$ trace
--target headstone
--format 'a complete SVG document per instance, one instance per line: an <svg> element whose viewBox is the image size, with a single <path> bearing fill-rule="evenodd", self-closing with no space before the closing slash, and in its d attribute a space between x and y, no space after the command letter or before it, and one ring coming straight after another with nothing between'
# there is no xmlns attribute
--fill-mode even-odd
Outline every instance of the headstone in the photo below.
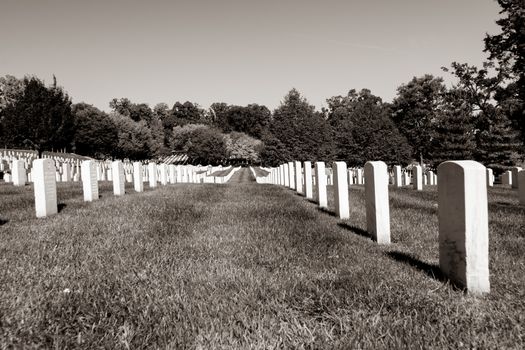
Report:
<svg viewBox="0 0 525 350"><path fill-rule="evenodd" d="M295 189L295 178L294 163L292 162L288 162L289 181L289 186L291 189Z"/></svg>
<svg viewBox="0 0 525 350"><path fill-rule="evenodd" d="M290 164L287 163L283 164L284 172L284 183L285 187L289 187L289 165Z"/></svg>
<svg viewBox="0 0 525 350"><path fill-rule="evenodd" d="M34 183L35 205L36 215L39 218L44 217L58 213L56 178L56 168L53 160L49 159L37 159L33 161L33 166L32 170Z"/></svg>
<svg viewBox="0 0 525 350"><path fill-rule="evenodd" d="M317 198L317 202L320 208L327 208L327 188L326 190L327 182L325 164L324 162L315 162L315 176L316 180L315 182Z"/></svg>
<svg viewBox="0 0 525 350"><path fill-rule="evenodd" d="M357 185L363 185L364 182L363 169L359 168L356 171L356 175Z"/></svg>
<svg viewBox="0 0 525 350"><path fill-rule="evenodd" d="M439 231L439 255L440 267L443 272L454 284L466 288L469 293L477 294L488 293L490 289L489 277L488 238L488 210L486 180L486 170L484 166L474 161L446 161L438 166L438 209Z"/></svg>
<svg viewBox="0 0 525 350"><path fill-rule="evenodd" d="M401 166L397 165L395 166L394 167L394 186L397 187L402 187L402 179Z"/></svg>
<svg viewBox="0 0 525 350"><path fill-rule="evenodd" d="M511 168L512 184L511 182L512 188L518 188L519 186L518 177L518 173L522 170L524 170L520 167L516 167L518 166Z"/></svg>
<svg viewBox="0 0 525 350"><path fill-rule="evenodd" d="M112 175L113 187L114 195L119 196L121 196L125 194L125 178L124 173L123 166L122 162L117 160L112 162Z"/></svg>
<svg viewBox="0 0 525 350"><path fill-rule="evenodd" d="M348 192L347 171L347 167L345 162L334 162L333 165L334 188L335 210L336 215L341 219L348 219L350 215L349 214L349 201Z"/></svg>
<svg viewBox="0 0 525 350"><path fill-rule="evenodd" d="M487 187L493 187L494 180L493 174L493 170L489 168L487 168L486 171L486 177Z"/></svg>
<svg viewBox="0 0 525 350"><path fill-rule="evenodd" d="M295 188L297 192L298 193L302 194L303 192L303 185L302 183L303 179L302 169L302 165L300 161L296 161L294 162L295 180Z"/></svg>
<svg viewBox="0 0 525 350"><path fill-rule="evenodd" d="M67 182L71 181L71 171L70 166L69 164L64 162L63 164L62 162L62 172L61 181L63 182Z"/></svg>
<svg viewBox="0 0 525 350"><path fill-rule="evenodd" d="M518 173L518 187L519 197L519 201L521 205L525 205L525 170L523 170Z"/></svg>
<svg viewBox="0 0 525 350"><path fill-rule="evenodd" d="M370 161L365 164L365 190L366 212L367 230L379 244L390 244L390 219L389 206L388 183L388 172L387 165L381 161Z"/></svg>
<svg viewBox="0 0 525 350"><path fill-rule="evenodd" d="M156 163L152 162L151 161L148 165L149 186L151 188L156 188L157 186L157 167Z"/></svg>
<svg viewBox="0 0 525 350"><path fill-rule="evenodd" d="M413 180L413 186L414 190L422 191L423 187L423 178L422 167L419 165L417 165L412 168Z"/></svg>
<svg viewBox="0 0 525 350"><path fill-rule="evenodd" d="M435 175L433 171L429 171L428 173L429 181L429 185L433 186L437 184L435 180L436 180Z"/></svg>
<svg viewBox="0 0 525 350"><path fill-rule="evenodd" d="M87 160L83 161L81 166L83 191L84 196L84 200L89 202L94 201L99 199L99 193L97 177L97 166L95 160Z"/></svg>
<svg viewBox="0 0 525 350"><path fill-rule="evenodd" d="M133 165L133 172L134 186L134 190L137 192L143 192L143 167L141 162L134 162Z"/></svg>
<svg viewBox="0 0 525 350"><path fill-rule="evenodd" d="M14 186L25 186L27 180L27 176L26 171L24 164L24 161L20 160L13 160L12 165L12 181Z"/></svg>
<svg viewBox="0 0 525 350"><path fill-rule="evenodd" d="M512 175L511 171L505 171L501 176L503 186L504 185L512 185Z"/></svg>
<svg viewBox="0 0 525 350"><path fill-rule="evenodd" d="M175 184L176 182L176 168L174 164L170 164L168 167L169 173L169 180L170 184Z"/></svg>
<svg viewBox="0 0 525 350"><path fill-rule="evenodd" d="M307 199L313 199L312 172L311 162L309 161L305 161L304 164L304 179L305 195Z"/></svg>
<svg viewBox="0 0 525 350"><path fill-rule="evenodd" d="M163 186L167 185L168 183L168 169L166 164L163 163L159 165L160 171L160 181Z"/></svg>

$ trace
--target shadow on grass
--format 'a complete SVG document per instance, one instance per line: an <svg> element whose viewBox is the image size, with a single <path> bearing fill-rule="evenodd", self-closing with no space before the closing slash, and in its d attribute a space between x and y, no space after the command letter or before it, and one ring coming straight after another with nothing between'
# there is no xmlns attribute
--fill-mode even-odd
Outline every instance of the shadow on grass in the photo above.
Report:
<svg viewBox="0 0 525 350"><path fill-rule="evenodd" d="M335 212L333 212L326 208L322 207L318 207L317 210L318 210L333 217L337 217L336 216Z"/></svg>
<svg viewBox="0 0 525 350"><path fill-rule="evenodd" d="M59 203L57 206L58 211L59 213L68 206L64 203Z"/></svg>
<svg viewBox="0 0 525 350"><path fill-rule="evenodd" d="M448 279L442 272L439 266L426 263L408 254L394 251L391 251L386 253L387 256L392 259L406 264L415 268L425 273L432 278L442 282L448 281Z"/></svg>
<svg viewBox="0 0 525 350"><path fill-rule="evenodd" d="M360 236L367 238L372 239L372 237L367 231L355 226L349 224L344 222L340 222L342 223L338 223L337 225L342 228L350 231Z"/></svg>
<svg viewBox="0 0 525 350"><path fill-rule="evenodd" d="M1 226L9 222L9 220L0 218L0 226Z"/></svg>

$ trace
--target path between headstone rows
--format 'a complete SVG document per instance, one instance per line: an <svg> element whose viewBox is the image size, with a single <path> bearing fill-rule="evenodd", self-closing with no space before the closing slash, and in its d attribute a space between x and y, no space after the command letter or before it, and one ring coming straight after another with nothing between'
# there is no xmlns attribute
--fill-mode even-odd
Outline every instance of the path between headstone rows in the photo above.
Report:
<svg viewBox="0 0 525 350"><path fill-rule="evenodd" d="M232 175L231 179L227 182L230 184L245 183L255 182L255 179L252 173L249 168L245 168L243 167Z"/></svg>

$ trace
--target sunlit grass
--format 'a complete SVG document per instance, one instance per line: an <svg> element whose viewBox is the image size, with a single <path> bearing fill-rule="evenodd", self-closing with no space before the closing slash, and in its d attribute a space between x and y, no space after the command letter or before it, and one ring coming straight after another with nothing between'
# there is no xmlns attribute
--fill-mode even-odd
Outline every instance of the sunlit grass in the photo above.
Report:
<svg viewBox="0 0 525 350"><path fill-rule="evenodd" d="M137 194L127 185L128 196L114 198L110 182L102 184L100 201L83 203L81 184L58 185L61 213L45 219L35 219L32 187L17 188L0 183L0 341L3 346L57 348L239 348L449 348L522 348L525 307L524 225L525 209L519 206L516 193L510 189L494 188L489 191L491 295L479 298L470 297L432 274L437 273L437 191L429 186L422 192L405 189L390 189L393 245L379 246L366 236L363 186L352 186L350 192L351 218L343 223L328 212L318 210L315 204L283 187L242 182L252 175L244 169L231 178L236 184L169 185Z"/></svg>

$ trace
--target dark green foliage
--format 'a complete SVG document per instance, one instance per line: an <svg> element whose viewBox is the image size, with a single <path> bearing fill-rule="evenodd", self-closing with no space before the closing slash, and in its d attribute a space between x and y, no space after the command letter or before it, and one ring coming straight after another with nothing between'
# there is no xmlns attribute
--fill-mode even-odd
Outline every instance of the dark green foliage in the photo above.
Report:
<svg viewBox="0 0 525 350"><path fill-rule="evenodd" d="M281 159L289 161L293 160L306 161L316 161L320 160L327 161L331 159L333 154L332 133L331 127L321 114L315 111L315 107L307 102L300 94L297 90L293 89L285 96L283 103L274 111L274 117L269 129L273 135L282 145L282 154Z"/></svg>
<svg viewBox="0 0 525 350"><path fill-rule="evenodd" d="M129 117L116 113L111 113L110 118L115 125L118 131L118 136L117 145L114 150L113 155L118 158L122 159L127 158L134 160L139 160L151 158L154 156L151 148L152 136L151 131L144 120L136 122Z"/></svg>
<svg viewBox="0 0 525 350"><path fill-rule="evenodd" d="M26 78L24 82L25 88L21 97L4 108L1 119L3 133L2 136L5 146L15 148L24 148L36 150L40 153L46 150L59 149L71 149L74 133L74 120L71 109L71 102L69 96L60 88L55 85L47 88L42 81L36 78Z"/></svg>
<svg viewBox="0 0 525 350"><path fill-rule="evenodd" d="M97 108L84 103L80 103L72 106L72 110L75 120L75 133L73 141L74 147L74 152L81 155L100 158L105 158L111 156L114 152L118 142L118 130L106 113L101 111Z"/></svg>
<svg viewBox="0 0 525 350"><path fill-rule="evenodd" d="M463 90L457 89L452 89L446 94L443 109L439 117L435 122L433 140L432 138L431 165L435 168L442 162L449 160L466 160L473 159L473 155L476 145L473 124L473 119L471 106L466 101Z"/></svg>
<svg viewBox="0 0 525 350"><path fill-rule="evenodd" d="M371 94L369 90L363 89L358 95L353 89L344 97L338 96L327 100L329 105L328 118L334 130L335 138L336 159L345 161L351 166L363 166L367 161L376 160L381 160L389 164L406 164L410 162L412 150L406 139L398 130L390 117L391 111L388 105L382 102L380 98Z"/></svg>
<svg viewBox="0 0 525 350"><path fill-rule="evenodd" d="M269 133L262 138L263 146L261 150L260 156L263 166L277 166L287 161L285 147L278 138Z"/></svg>
<svg viewBox="0 0 525 350"><path fill-rule="evenodd" d="M412 147L413 151L412 157L419 160L423 163L424 159L428 158L431 146L431 139L433 123L437 116L443 97L446 88L441 77L436 78L431 75L426 75L419 78L414 77L410 82L399 87L397 95L392 104L393 119L400 132L405 136Z"/></svg>
<svg viewBox="0 0 525 350"><path fill-rule="evenodd" d="M502 17L495 22L501 27L501 33L494 35L487 35L485 39L485 50L490 53L490 58L498 61L502 69L506 71L510 75L512 82L502 89L513 90L507 94L517 97L514 103L517 104L517 108L513 109L513 113L509 113L509 117L521 130L521 142L525 144L525 45L525 2L522 0L498 0L501 10Z"/></svg>
<svg viewBox="0 0 525 350"><path fill-rule="evenodd" d="M198 128L192 132L190 143L188 147L187 154L194 162L204 164L218 164L223 162L227 157L227 147L223 136L219 130L210 128Z"/></svg>
<svg viewBox="0 0 525 350"><path fill-rule="evenodd" d="M227 133L234 131L238 132L242 132L254 137L260 139L265 132L266 134L271 118L271 111L266 107L255 104L251 104L245 107L239 106L230 106L220 114L222 120L216 125L223 131Z"/></svg>
<svg viewBox="0 0 525 350"><path fill-rule="evenodd" d="M173 107L170 114L163 119L162 121L165 129L171 130L176 126L183 126L187 124L207 124L207 120L204 111L195 104L187 101L182 104L180 102L176 102Z"/></svg>

